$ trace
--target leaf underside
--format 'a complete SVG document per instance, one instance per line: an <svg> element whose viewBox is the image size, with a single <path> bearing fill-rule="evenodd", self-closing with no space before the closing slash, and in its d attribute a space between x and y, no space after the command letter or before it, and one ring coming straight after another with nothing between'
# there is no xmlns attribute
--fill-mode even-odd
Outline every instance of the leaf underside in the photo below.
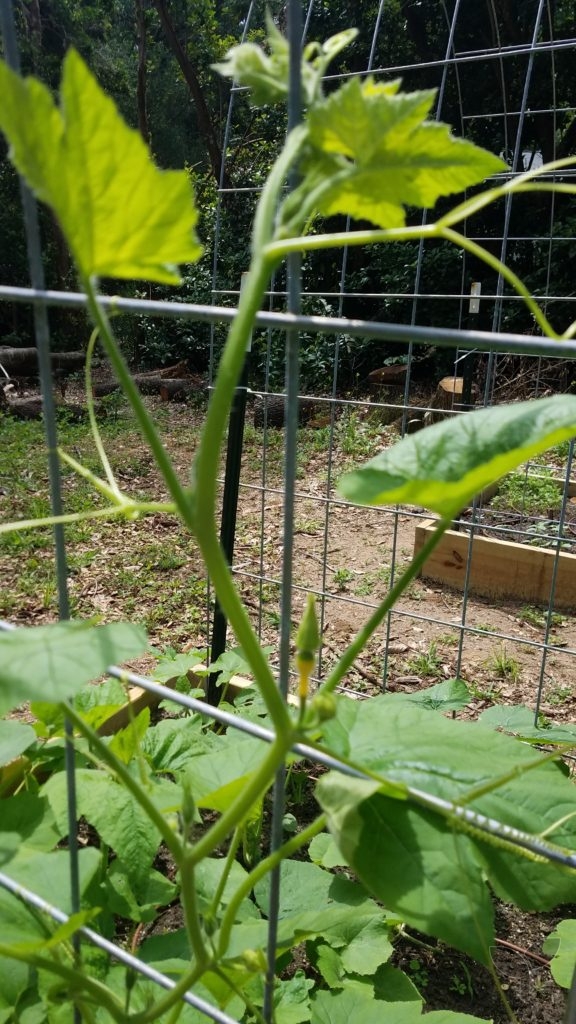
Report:
<svg viewBox="0 0 576 1024"><path fill-rule="evenodd" d="M476 411L443 421L416 434L408 435L390 449L375 457L363 466L344 475L339 484L339 492L350 501L370 505L398 502L423 506L446 518L452 518L485 487L527 460L553 446L576 435L576 396L563 395Z"/></svg>
<svg viewBox="0 0 576 1024"><path fill-rule="evenodd" d="M4 62L0 62L0 126L9 141L11 160L40 200L53 207L80 270L86 277L97 276L150 280L165 283L180 283L177 264L196 262L202 251L195 234L197 215L188 173L158 170L140 134L125 124L112 100L107 97L76 51L71 49L64 60L60 109L56 106L48 89L39 80L17 76Z"/></svg>

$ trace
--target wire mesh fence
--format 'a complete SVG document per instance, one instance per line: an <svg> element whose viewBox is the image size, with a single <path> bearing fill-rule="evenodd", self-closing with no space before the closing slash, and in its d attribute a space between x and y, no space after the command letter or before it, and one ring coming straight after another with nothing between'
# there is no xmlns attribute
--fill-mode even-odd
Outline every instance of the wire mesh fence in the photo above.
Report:
<svg viewBox="0 0 576 1024"><path fill-rule="evenodd" d="M226 472L241 472L229 556L244 599L264 644L270 644L285 689L289 688L291 627L310 592L319 598L323 642L314 674L322 680L353 633L377 605L413 553L424 543L430 519L423 510L400 506L358 510L335 494L335 483L342 471L412 430L471 408L571 389L576 342L543 340L533 318L499 273L482 270L473 246L482 245L498 259L518 265L555 324L574 315L569 259L574 245L568 202L551 194L538 201L520 195L508 199L480 225L466 226L464 253L437 242L372 249L347 248L329 259L311 255L271 282L267 311L259 315L247 372L247 409L243 461ZM458 517L443 549L388 617L340 688L358 698L446 678L464 678L481 704L498 693L511 702L528 702L536 715L553 712L573 698L567 692L576 677L576 528L572 444L566 444L546 462L529 466L506 495L485 493ZM576 38L561 5L540 1L526 6L521 19L511 25L498 5L456 3L396 8L380 0L352 66L334 74L333 82L368 71L379 81L402 75L406 88L439 88L435 116L454 124L462 134L504 155L511 178L569 151L576 107L571 74ZM233 316L247 257L247 227L263 170L250 164L234 136L237 105L243 102L242 90L233 88L223 148L238 172L232 189L223 168L214 232L213 306L123 298L102 301L127 316L209 325L211 371L217 365L226 326ZM0 302L33 306L36 324L50 452L57 448L48 352L47 309L82 309L84 296L46 291L37 237L31 237L32 288L2 285ZM144 677L113 668L113 676L269 743L274 734L202 701L176 694ZM85 926L79 933L117 960L167 989L176 983ZM311 2L301 22L299 4L290 2L291 33L321 36L327 11ZM297 338L300 346L300 413L292 398L285 404L285 363L295 355ZM58 592L62 617L69 613L64 533L56 531ZM68 916L2 874L0 883L62 924ZM499 823L446 803L444 809L487 833L503 835ZM213 641L211 587L206 580L206 621L196 624L195 646ZM544 858L553 857L546 843L508 828L508 839ZM182 999L222 1024L234 1018L188 992ZM347 773L347 765L300 744L297 754ZM250 4L243 33L259 28L265 12ZM238 218L243 244L227 250L232 218ZM61 511L58 466L52 465L53 510ZM283 782L279 778L275 799L277 821L283 817ZM269 958L273 965L277 921L271 912ZM272 829L272 851L281 845L281 832ZM297 377L290 372L287 386L297 388ZM562 864L573 868L575 858L567 854ZM272 1020L271 996L264 1015Z"/></svg>

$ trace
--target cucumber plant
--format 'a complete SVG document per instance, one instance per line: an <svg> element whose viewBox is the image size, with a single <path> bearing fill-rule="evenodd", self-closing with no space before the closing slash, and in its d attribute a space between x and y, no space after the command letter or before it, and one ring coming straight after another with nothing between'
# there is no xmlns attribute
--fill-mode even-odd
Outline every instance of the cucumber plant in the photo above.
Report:
<svg viewBox="0 0 576 1024"><path fill-rule="evenodd" d="M402 93L399 82L352 79L326 97L321 82L331 60L355 35L347 32L304 49L301 80L307 116L289 133L264 185L254 218L251 266L221 360L200 441L187 479L180 479L123 359L98 289L101 276L178 284L178 265L201 258L194 201L187 173L157 170L140 136L126 126L77 53L70 52L64 61L60 107L36 78L23 79L0 62L0 121L14 164L40 199L51 206L68 241L94 326L87 353L87 402L91 403L91 354L100 339L164 481L168 501L142 501L122 489L110 466L91 407L91 426L103 473L98 476L63 449L61 461L91 483L104 503L81 512L0 524L2 533L107 516L120 521L158 512L179 516L195 538L220 604L248 663L269 725L268 744L227 735L209 738L201 722L161 724L152 738L144 715L111 741L98 734L99 713L79 695L86 680L142 650L146 639L136 626L70 623L13 630L0 637L0 711L5 714L27 698L37 703L39 727L51 731L65 713L77 748L78 811L99 834L100 849L89 845L79 853L81 911L74 914L65 887L67 851L56 848L70 830L64 776L57 766L47 779L30 774L29 789L8 797L1 818L0 1018L15 1021L25 1007L56 1023L74 1006L87 1022L198 1021L190 993L246 1022L263 1020L270 871L281 865L283 881L276 949L279 972L293 946L306 942L320 984L300 974L276 980L273 1011L278 1024L334 1022L355 1013L410 1024L422 1018L422 997L389 963L392 936L401 921L471 955L491 969L494 921L490 890L525 909L546 909L573 898L576 862L576 793L557 756L575 741L569 730L547 755L484 724L451 721L433 711L454 706L455 690L419 701L392 694L357 704L334 693L356 658L425 561L459 509L485 486L537 454L576 435L576 397L565 396L470 413L409 436L339 482L343 497L364 504L412 502L438 513L438 528L339 658L315 696L307 688L320 638L310 600L297 639L298 702L295 713L284 702L220 548L216 515L218 467L228 416L252 329L272 272L291 253L344 245L369 245L426 238L444 238L480 257L523 297L543 333L555 339L575 336L576 322L559 335L514 271L458 231L458 225L488 204L517 191L576 188L545 176L570 164L566 159L486 188L438 219L407 227L405 207L432 208L439 197L464 191L504 169L501 159L451 135L447 126L427 120L435 92ZM279 771L299 742L340 760L350 774L331 771L317 784L318 816L279 849L243 870L235 857ZM138 958L126 970L87 941L112 934L114 913L139 924L173 894L150 869L161 842L170 860L181 908L182 928L140 943L133 929L128 944ZM268 52L250 43L233 49L218 70L251 89L255 103L285 102L288 88L288 44L270 22ZM12 758L37 742L28 726L5 719L0 736ZM346 214L374 225L354 232L309 232L315 217ZM28 887L61 904L59 923L18 897ZM194 758L185 756L179 731L197 736ZM138 970L160 969L171 987L161 988ZM358 882L330 875L327 866L351 867ZM478 1020L462 1014L442 1014L445 1021ZM285 180L295 172L299 183L286 195ZM312 863L291 859L306 847Z"/></svg>

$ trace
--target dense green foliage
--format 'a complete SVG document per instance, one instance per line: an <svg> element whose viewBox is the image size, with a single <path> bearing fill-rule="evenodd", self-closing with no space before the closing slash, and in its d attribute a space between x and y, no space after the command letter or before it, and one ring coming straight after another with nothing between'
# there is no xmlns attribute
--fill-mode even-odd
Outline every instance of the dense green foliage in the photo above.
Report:
<svg viewBox="0 0 576 1024"><path fill-rule="evenodd" d="M283 111L250 107L245 92L235 93L223 173L226 190L221 196L217 229L216 204L230 88L210 67L243 32L248 6L246 0L116 0L109 4L40 0L17 5L25 71L34 71L54 89L66 50L75 45L131 124L142 131L162 168L188 166L200 198L198 234L206 252L202 261L185 269L184 290L177 293L156 284L144 290L112 280L109 289L118 293L201 302L215 302L231 305L248 262L254 191L264 182L284 129ZM516 147L519 167L533 154L547 160L575 152L573 50L540 55L531 69L523 52L500 61L481 58L482 50L528 43L534 31L538 4L521 0L476 5L457 15L454 51L479 54L477 60L443 66L454 2L422 5L400 0L387 3L371 61L380 83L399 76L386 68L401 67L405 89L443 88L437 115L467 137L511 161ZM304 287L319 294L306 300L306 311L432 325L491 328L495 314L493 302L483 301L479 315L469 315L465 303L441 296L468 292L473 279L481 281L484 295L495 294L497 277L472 254L461 255L440 239L425 242L420 276L416 277L418 249L414 243L349 250L343 279L341 253L328 250L305 257ZM569 270L574 242L569 242L573 219L566 197L540 194L527 202L517 196L511 206L507 258L535 294L571 295L572 285ZM124 320L118 331L128 354L139 367L169 363L188 356L195 370L208 368L210 337L209 328L141 318ZM332 71L338 76L367 69L379 5L373 0L342 3L314 3L309 31L312 38L323 38L354 24L360 32L353 46L337 56ZM14 174L0 149L0 281L26 285L27 269ZM394 350L373 343L340 339L338 390L343 391L359 383ZM75 274L65 241L50 214L42 215L46 272L50 287L76 287ZM304 349L303 390L327 393L332 387L335 339L316 338ZM280 387L283 382L282 337L256 338L252 365L253 383ZM573 12L570 0L559 0L543 18L538 37L544 43L573 37ZM29 311L0 304L0 343L29 343L32 334ZM486 239L493 253L501 253L503 205L486 210L475 219L474 235ZM507 302L495 322L507 330L534 332L533 319L520 303ZM80 347L79 318L56 311L52 315L60 347ZM256 9L248 34L255 42L262 38L263 9ZM273 308L284 308L284 275L278 271ZM561 323L568 313L567 305L555 302L549 307L553 323ZM529 108L517 140L518 117L527 83ZM276 0L268 6L283 28L284 6ZM212 280L215 240L217 244L216 280ZM448 373L449 361L440 359L438 371ZM224 338L217 330L214 341L218 352ZM541 240L532 244L521 240L528 233ZM416 224L422 215L414 209L409 218ZM341 281L347 295L338 299ZM425 296L414 302L415 289Z"/></svg>
<svg viewBox="0 0 576 1024"><path fill-rule="evenodd" d="M358 1018L415 1024L422 1018L422 999L410 981L388 965L396 930L404 923L468 953L490 968L495 919L490 892L527 910L551 908L571 897L576 859L576 791L557 754L574 743L573 731L553 732L553 753L535 753L530 741L502 735L485 723L455 723L436 712L462 708L469 694L457 679L413 699L401 693L360 704L334 695L337 686L449 526L452 515L477 490L544 448L576 435L575 398L567 396L470 414L406 438L396 449L342 480L342 490L362 504L408 500L439 512L438 527L345 650L316 695L309 694L308 680L321 639L312 598L296 635L297 709L286 704L246 613L218 539L218 471L230 409L258 309L272 275L290 252L431 237L471 247L456 229L481 200L464 203L420 229L410 224L410 205L425 207L504 168L503 161L428 119L431 91L400 92L398 85L353 80L326 95L323 73L351 37L349 32L304 50L303 81L309 110L305 121L289 132L259 198L251 239L251 266L218 368L216 383L190 472L182 479L133 380L98 295L98 273L176 283L179 260L199 258L196 209L185 173L158 173L139 137L125 126L76 51L65 58L59 109L37 80L23 81L0 65L5 100L0 117L15 164L54 213L67 237L97 334L111 361L170 499L152 502L126 492L105 453L89 393L92 431L102 476L61 450L62 462L89 481L104 503L87 516L177 515L193 537L255 681L256 694L241 709L269 727L265 739L215 733L205 723L206 707L187 701L192 719L151 725L146 708L109 740L97 731L123 700L122 685L82 688L110 662L134 656L145 642L140 629L124 625L67 624L8 632L0 637L0 679L3 712L32 697L36 729L17 721L0 722L0 752L6 764L0 857L13 889L0 888L0 1016L5 1023L19 1018L21 1009L58 1024L73 1005L90 1024L198 1021L198 1014L180 1002L191 991L250 1024L263 1018L271 871L281 867L280 923L270 955L270 972L282 974L291 950L305 943L316 977L275 978L273 997L277 1024L337 1024L354 1011ZM310 743L320 761L327 750L349 769L324 775L315 791L322 810L306 828L285 820L290 839L259 861L263 802L282 766L291 764L301 742ZM223 70L244 85L257 85L257 101L276 101L286 93L286 43L271 25L268 54L250 44L230 51ZM57 847L84 820L94 832L79 858L80 909L64 891L68 852ZM127 970L83 943L77 952L71 938L123 937L141 960ZM316 213L368 218L374 227L352 233L306 234ZM140 943L139 927L179 896L182 927ZM549 337L556 332L517 274L485 252L487 266L500 270ZM78 813L72 822L62 755L64 718L72 731ZM27 888L50 900L56 892L65 914L57 924L28 905ZM77 517L65 515L1 524L4 535ZM142 963L163 971L175 984L166 991L139 976ZM160 665L160 679L188 677L186 658ZM531 182L496 185L482 194L485 206ZM283 186L294 167L304 183L293 197ZM160 852L169 859L169 879L152 867ZM430 1018L458 1024L479 1019L443 1013ZM352 867L359 881L332 874L330 866ZM76 178L89 194L80 212ZM107 136L117 143L106 152L94 142ZM307 849L311 863L291 858Z"/></svg>

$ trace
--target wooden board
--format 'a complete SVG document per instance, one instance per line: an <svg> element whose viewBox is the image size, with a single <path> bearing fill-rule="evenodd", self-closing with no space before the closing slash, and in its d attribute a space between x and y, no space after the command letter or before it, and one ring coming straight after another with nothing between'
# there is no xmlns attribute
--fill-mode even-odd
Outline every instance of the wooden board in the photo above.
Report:
<svg viewBox="0 0 576 1024"><path fill-rule="evenodd" d="M576 607L576 555L562 551L558 556L554 550L478 536L474 536L471 547L469 533L448 530L425 564L421 573L422 577L462 590L466 577L467 560L471 551L471 564L468 584L471 593L486 596L515 598L533 604L549 604L553 570L557 556L559 561L554 597L554 608L574 611ZM426 519L415 528L414 554L418 553L435 528L436 519Z"/></svg>
<svg viewBox="0 0 576 1024"><path fill-rule="evenodd" d="M159 703L161 699L158 695L138 686L134 686L129 690L127 702L102 723L97 731L99 735L112 735L128 725L130 721L146 707L153 707ZM235 674L230 680L227 687L226 700L233 703L236 696L240 693L255 686L253 681ZM204 689L206 684L206 676L196 676L193 668L187 674L192 689ZM173 688L177 680L175 678L162 683L166 688ZM288 698L288 703L294 706L298 705L297 697L290 694ZM197 668L204 668L203 664Z"/></svg>

